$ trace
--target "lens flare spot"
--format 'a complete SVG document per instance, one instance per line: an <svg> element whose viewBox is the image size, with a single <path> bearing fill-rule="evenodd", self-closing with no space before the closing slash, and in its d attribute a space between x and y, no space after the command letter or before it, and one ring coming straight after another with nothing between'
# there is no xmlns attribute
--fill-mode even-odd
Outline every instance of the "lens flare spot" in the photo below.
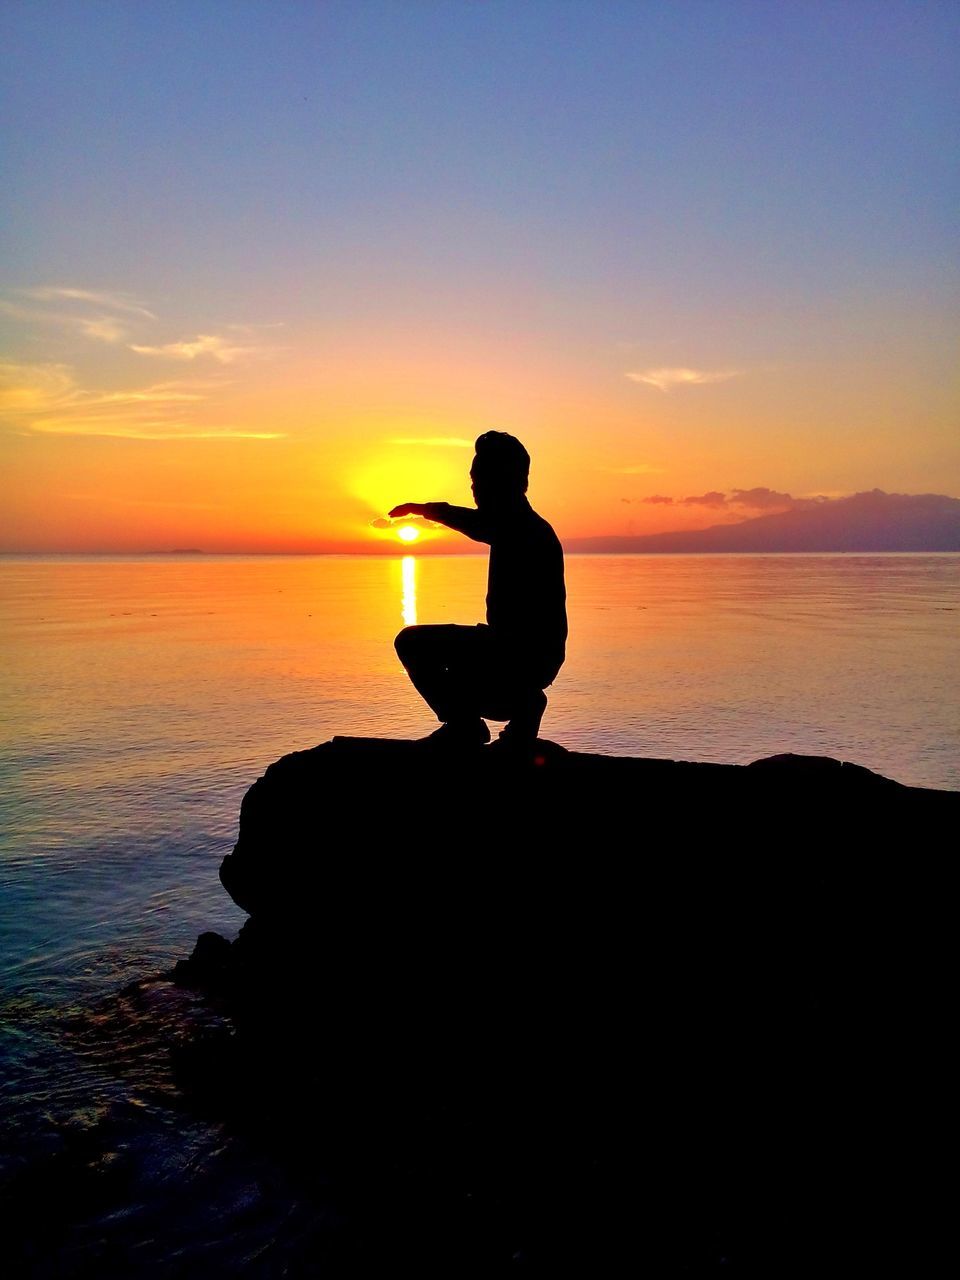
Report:
<svg viewBox="0 0 960 1280"><path fill-rule="evenodd" d="M397 536L403 541L407 543L411 543L419 538L419 530L414 526L406 525L401 527L397 531Z"/></svg>

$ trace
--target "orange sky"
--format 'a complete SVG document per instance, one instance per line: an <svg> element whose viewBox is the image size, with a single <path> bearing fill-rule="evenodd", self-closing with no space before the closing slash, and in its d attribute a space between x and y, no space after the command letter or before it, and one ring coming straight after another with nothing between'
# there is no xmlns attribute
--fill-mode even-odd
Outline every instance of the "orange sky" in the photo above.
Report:
<svg viewBox="0 0 960 1280"><path fill-rule="evenodd" d="M771 509L695 499L758 489L801 497L873 489L960 494L956 313L955 32L946 14L895 1L880 7L699 6L693 23L679 6L497 5L392 6L294 6L281 16L249 6L242 24L205 5L186 26L164 5L124 13L22 5L9 29L7 281L0 288L0 551L143 551L192 546L212 551L369 551L397 545L394 532L371 526L399 501L469 501L470 444L486 429L514 432L532 453L530 499L564 537L660 532L749 517ZM425 530L426 549L465 550L457 535Z"/></svg>
<svg viewBox="0 0 960 1280"><path fill-rule="evenodd" d="M630 350L554 353L530 337L510 343L452 334L325 337L274 329L225 364L206 352L189 359L125 351L98 369L83 333L56 331L58 346L74 344L74 360L5 364L8 429L0 438L5 510L3 550L152 550L189 546L207 550L370 551L395 543L394 532L370 527L397 502L442 499L470 503L468 472L475 435L493 427L518 434L532 454L531 499L565 537L697 527L761 513L743 505L732 512L682 499L761 486L794 495L839 494L875 486L894 491L958 492L950 388L848 352L845 362L784 361L778 365L700 371L695 382L689 365L635 370ZM425 530L430 549L464 549L456 535ZM73 301L66 311L81 318L87 304ZM657 494L675 499L671 504L643 501ZM103 299L95 314L111 314Z"/></svg>

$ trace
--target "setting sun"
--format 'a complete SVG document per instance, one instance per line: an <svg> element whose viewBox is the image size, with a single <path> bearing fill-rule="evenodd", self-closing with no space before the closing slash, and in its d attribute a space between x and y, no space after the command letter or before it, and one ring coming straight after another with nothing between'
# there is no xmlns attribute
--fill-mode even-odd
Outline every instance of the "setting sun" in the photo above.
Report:
<svg viewBox="0 0 960 1280"><path fill-rule="evenodd" d="M415 526L405 525L398 529L397 535L403 542L411 543L419 538L419 531Z"/></svg>

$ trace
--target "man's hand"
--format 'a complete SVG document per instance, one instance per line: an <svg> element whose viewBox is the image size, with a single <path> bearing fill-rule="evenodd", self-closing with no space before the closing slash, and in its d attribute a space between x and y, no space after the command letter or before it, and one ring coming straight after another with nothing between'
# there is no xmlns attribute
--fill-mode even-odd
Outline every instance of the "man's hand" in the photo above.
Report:
<svg viewBox="0 0 960 1280"><path fill-rule="evenodd" d="M425 513L423 504L407 502L394 507L389 513L390 518L400 518L415 515L423 516Z"/></svg>

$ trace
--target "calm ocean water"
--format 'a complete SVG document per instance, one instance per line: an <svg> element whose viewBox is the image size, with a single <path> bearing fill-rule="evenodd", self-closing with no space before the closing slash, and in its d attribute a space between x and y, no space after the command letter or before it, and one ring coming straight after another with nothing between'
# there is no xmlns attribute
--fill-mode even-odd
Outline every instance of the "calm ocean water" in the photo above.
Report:
<svg viewBox="0 0 960 1280"><path fill-rule="evenodd" d="M227 1175L209 1153L217 1145L202 1126L189 1137L152 1094L163 1071L154 1060L122 1070L75 1028L126 982L160 972L187 951L204 928L233 935L244 919L218 885L217 866L234 841L242 793L274 758L338 735L420 736L435 727L395 659L391 640L403 622L472 622L482 619L485 558L170 557L137 558L1 558L3 727L0 743L0 889L2 918L0 1060L9 1084L1 1112L17 1162L62 1146L72 1126L104 1124L187 1154L217 1186L200 1192L229 1203L238 1162ZM551 692L542 733L572 749L741 764L777 752L821 753L856 762L907 784L960 789L960 555L820 556L568 557L567 570L571 632L567 663ZM143 1204L158 1196L158 1162L147 1160Z"/></svg>

